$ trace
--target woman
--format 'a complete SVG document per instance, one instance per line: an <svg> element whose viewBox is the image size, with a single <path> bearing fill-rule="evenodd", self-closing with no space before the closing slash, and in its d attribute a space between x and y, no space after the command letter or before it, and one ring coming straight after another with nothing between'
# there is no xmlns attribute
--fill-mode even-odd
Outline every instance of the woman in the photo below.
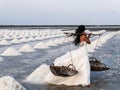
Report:
<svg viewBox="0 0 120 90"><path fill-rule="evenodd" d="M76 30L74 35L74 39L73 43L77 46L79 46L79 48L75 50L70 51L72 52L67 52L66 54L62 56L57 58L54 62L54 65L59 66L69 66L67 65L71 64L71 56L69 55L72 55L73 64L76 68L76 69L78 72L79 73L75 75L70 77L63 77L55 76L50 70L48 66L44 65L41 66L41 72L40 70L38 71L42 74L38 76L40 77L38 78L41 78L41 82L48 84L49 82L49 84L62 85L62 84L67 85L71 85L69 86L74 85L74 86L78 85L87 86L91 86L90 81L90 66L89 62L88 55L86 48L86 44L90 44L90 40L89 39L90 35L89 33L88 37L84 31L85 31L85 26L81 25L82 26L79 26L77 30Z"/></svg>
<svg viewBox="0 0 120 90"><path fill-rule="evenodd" d="M90 44L90 40L89 40L91 33L88 35L88 38L85 32L85 27L86 26L82 25L80 26L79 26L74 35L75 37L74 41L72 42L76 45L78 45L80 43L84 42L84 41L89 44Z"/></svg>

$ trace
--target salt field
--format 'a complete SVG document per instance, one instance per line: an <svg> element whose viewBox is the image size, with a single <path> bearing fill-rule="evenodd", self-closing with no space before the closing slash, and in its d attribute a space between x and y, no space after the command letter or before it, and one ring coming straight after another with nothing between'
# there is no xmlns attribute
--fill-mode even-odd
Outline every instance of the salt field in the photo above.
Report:
<svg viewBox="0 0 120 90"><path fill-rule="evenodd" d="M39 76L41 73L39 68L41 64L45 64L44 63L49 65L53 63L55 59L63 55L70 50L74 50L78 48L72 44L73 38L71 37L68 38L64 33L65 32L61 29L30 29L32 30L26 29L21 29L23 30L15 29L0 29L0 90L119 90L120 86L120 56L120 30L112 31L100 30L92 31L90 30L86 30L87 33L91 32L94 34L100 34L100 36L98 35L91 36L90 41L91 39L91 44L87 46L89 57L91 57L94 55L97 59L106 64L106 65L111 69L107 71L95 72L91 72L91 82L93 85L93 87L70 86L66 86L62 85L59 86L55 85L41 85L40 81ZM66 32L74 32L73 30L69 30Z"/></svg>

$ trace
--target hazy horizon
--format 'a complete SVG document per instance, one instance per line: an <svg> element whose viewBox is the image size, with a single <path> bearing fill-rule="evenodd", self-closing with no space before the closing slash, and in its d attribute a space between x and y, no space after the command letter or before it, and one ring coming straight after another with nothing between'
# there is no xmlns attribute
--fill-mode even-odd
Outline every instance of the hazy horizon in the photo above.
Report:
<svg viewBox="0 0 120 90"><path fill-rule="evenodd" d="M87 25L119 25L120 23L119 16L120 18L120 1L118 0L99 0L101 1L93 0L71 0L0 0L0 12L1 10L0 17L0 25L78 25L82 24Z"/></svg>

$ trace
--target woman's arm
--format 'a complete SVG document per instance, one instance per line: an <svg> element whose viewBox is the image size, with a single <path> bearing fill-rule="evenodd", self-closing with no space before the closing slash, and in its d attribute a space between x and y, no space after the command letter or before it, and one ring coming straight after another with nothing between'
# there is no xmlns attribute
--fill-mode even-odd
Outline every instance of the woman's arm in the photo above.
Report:
<svg viewBox="0 0 120 90"><path fill-rule="evenodd" d="M92 33L91 32L88 36L89 39L90 37Z"/></svg>

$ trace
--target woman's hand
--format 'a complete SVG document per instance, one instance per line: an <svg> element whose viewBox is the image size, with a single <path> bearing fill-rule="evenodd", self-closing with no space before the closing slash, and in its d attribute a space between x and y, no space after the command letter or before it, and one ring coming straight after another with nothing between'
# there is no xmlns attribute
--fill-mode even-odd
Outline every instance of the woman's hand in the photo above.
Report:
<svg viewBox="0 0 120 90"><path fill-rule="evenodd" d="M88 37L89 39L92 34L92 32L88 34Z"/></svg>

